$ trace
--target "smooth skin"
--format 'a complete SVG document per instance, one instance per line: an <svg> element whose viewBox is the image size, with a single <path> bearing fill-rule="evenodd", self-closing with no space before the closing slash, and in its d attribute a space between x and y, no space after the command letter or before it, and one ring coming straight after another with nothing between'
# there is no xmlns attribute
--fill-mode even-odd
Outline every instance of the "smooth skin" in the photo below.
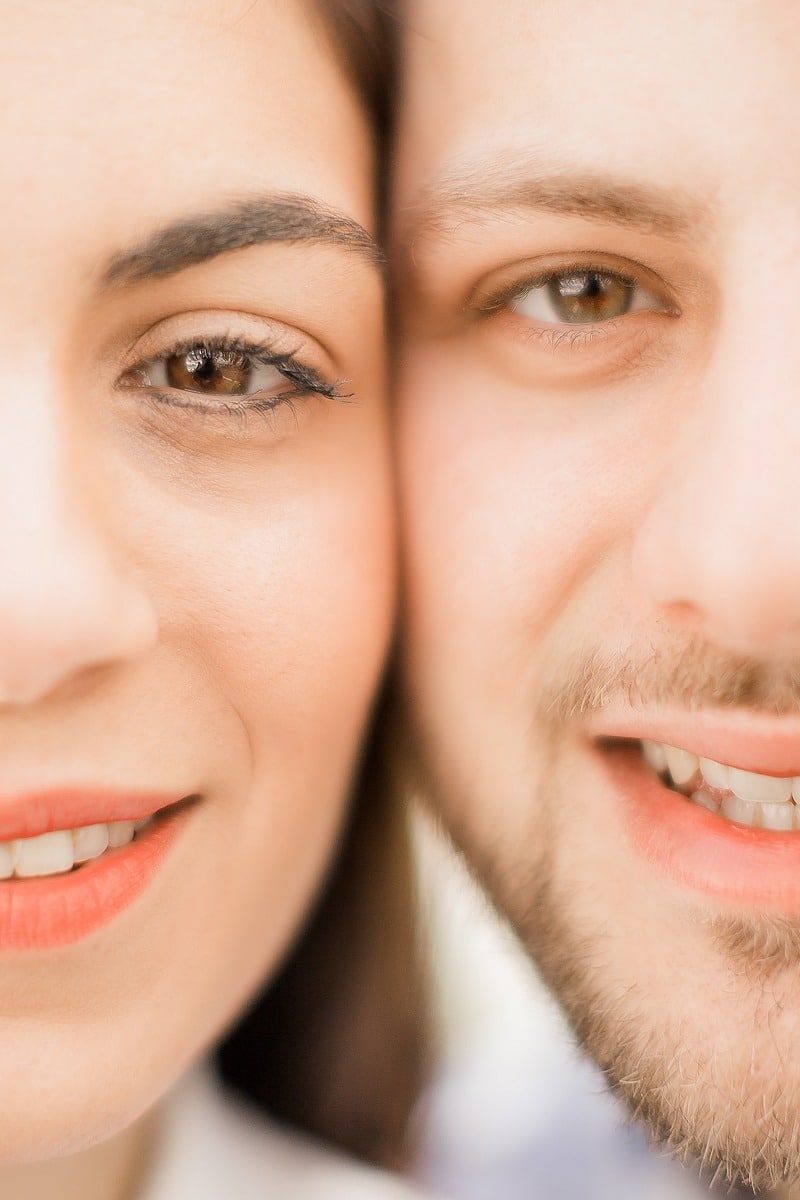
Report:
<svg viewBox="0 0 800 1200"><path fill-rule="evenodd" d="M800 922L682 884L653 868L633 847L591 723L598 713L636 701L650 714L711 710L718 726L769 729L796 720L800 630L798 255L800 251L800 88L800 13L790 2L558 1L410 0L407 23L406 88L396 175L395 245L402 321L398 413L405 583L402 674L417 760L430 799L559 994L583 1043L659 1134L732 1176L762 1186L800 1182ZM580 292L587 270L600 277L594 296Z"/></svg>
<svg viewBox="0 0 800 1200"><path fill-rule="evenodd" d="M285 952L322 880L341 828L352 771L386 650L392 616L394 563L384 393L382 280L373 255L373 166L367 121L311 8L297 0L221 4L207 0L89 0L31 5L14 0L3 7L0 140L3 174L0 412L0 797L70 786L160 790L195 799L169 856L143 896L109 925L60 949L0 951L0 1194L114 1199L128 1195L141 1129L137 1121L217 1035ZM247 203L263 212L289 194L303 208L341 225L338 242L323 230L293 241L261 231L250 244L205 258L209 242L194 238L195 262L168 263L162 230L210 216L228 238ZM238 346L226 360L212 357L208 386L193 389L192 346ZM266 365L264 356L290 356L293 367Z"/></svg>

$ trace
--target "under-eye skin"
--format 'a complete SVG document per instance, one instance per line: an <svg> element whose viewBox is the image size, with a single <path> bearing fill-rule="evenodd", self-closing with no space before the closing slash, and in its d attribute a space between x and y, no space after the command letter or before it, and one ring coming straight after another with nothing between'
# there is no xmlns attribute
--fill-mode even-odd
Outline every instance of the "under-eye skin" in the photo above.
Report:
<svg viewBox="0 0 800 1200"><path fill-rule="evenodd" d="M231 337L198 338L188 339L127 369L118 382L118 387L134 389L154 404L201 413L245 417L252 413L270 414L284 404L293 409L298 400L314 395L335 399L348 399L340 383L326 380L319 371L298 359L294 353L279 352L268 345Z"/></svg>

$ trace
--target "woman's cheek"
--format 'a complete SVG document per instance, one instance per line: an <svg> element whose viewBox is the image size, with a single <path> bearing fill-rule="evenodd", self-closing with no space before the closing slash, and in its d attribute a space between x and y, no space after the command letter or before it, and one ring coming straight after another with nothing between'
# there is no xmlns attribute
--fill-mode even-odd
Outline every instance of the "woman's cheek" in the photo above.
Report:
<svg viewBox="0 0 800 1200"><path fill-rule="evenodd" d="M189 528L178 520L170 533L162 522L160 552L151 567L158 576L165 637L203 661L207 673L250 729L253 743L273 742L283 750L306 742L311 728L317 741L327 733L353 741L377 682L388 642L393 605L393 539L387 473L375 466L350 470L350 480L323 480L313 489L300 487L296 495L247 510L237 503L229 513L222 505Z"/></svg>

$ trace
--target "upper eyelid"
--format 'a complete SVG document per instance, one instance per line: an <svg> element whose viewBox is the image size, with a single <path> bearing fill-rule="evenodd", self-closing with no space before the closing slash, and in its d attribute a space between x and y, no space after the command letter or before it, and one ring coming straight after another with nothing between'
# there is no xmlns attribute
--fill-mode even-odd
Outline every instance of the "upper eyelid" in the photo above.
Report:
<svg viewBox="0 0 800 1200"><path fill-rule="evenodd" d="M282 364L290 367L296 364L301 365L296 353L272 349L269 345L238 338L213 337L199 337L178 343L159 352L141 357L128 371L150 364L167 362L172 358L184 355L198 347L207 347L218 351L222 350L241 354L265 365L273 366L280 371Z"/></svg>
<svg viewBox="0 0 800 1200"><path fill-rule="evenodd" d="M196 334L177 338L169 334L160 347L138 349L139 341L132 347L122 371L127 372L145 364L166 361L173 357L185 354L200 345L240 352L256 358L260 356L273 359L291 361L302 353L302 348L278 338L222 331L214 332L201 331Z"/></svg>
<svg viewBox="0 0 800 1200"><path fill-rule="evenodd" d="M164 314L134 331L129 339L122 333L105 347L103 356L108 369L123 374L146 362L168 357L178 349L204 342L238 344L244 349L260 349L271 354L299 358L311 365L323 376L332 377L342 374L343 364L337 351L322 337L288 321L264 314L236 308L203 306Z"/></svg>

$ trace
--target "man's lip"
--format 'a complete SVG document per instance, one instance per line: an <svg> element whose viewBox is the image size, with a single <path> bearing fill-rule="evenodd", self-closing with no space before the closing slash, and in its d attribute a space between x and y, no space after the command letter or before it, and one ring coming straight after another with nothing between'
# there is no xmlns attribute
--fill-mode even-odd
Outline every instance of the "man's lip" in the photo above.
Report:
<svg viewBox="0 0 800 1200"><path fill-rule="evenodd" d="M710 812L665 786L645 764L640 754L623 741L595 750L595 761L610 786L621 827L637 855L673 882L708 896L756 910L771 909L796 918L800 913L800 833L771 831L738 825Z"/></svg>
<svg viewBox="0 0 800 1200"><path fill-rule="evenodd" d="M774 776L800 776L800 716L778 716L750 711L703 709L684 711L639 710L609 707L587 719L586 732L595 739L649 740L679 747L696 755L747 771Z"/></svg>
<svg viewBox="0 0 800 1200"><path fill-rule="evenodd" d="M61 788L13 794L0 794L0 842L33 837L53 831L117 821L145 819L186 798L185 793L105 788L101 786L84 787L70 786Z"/></svg>

